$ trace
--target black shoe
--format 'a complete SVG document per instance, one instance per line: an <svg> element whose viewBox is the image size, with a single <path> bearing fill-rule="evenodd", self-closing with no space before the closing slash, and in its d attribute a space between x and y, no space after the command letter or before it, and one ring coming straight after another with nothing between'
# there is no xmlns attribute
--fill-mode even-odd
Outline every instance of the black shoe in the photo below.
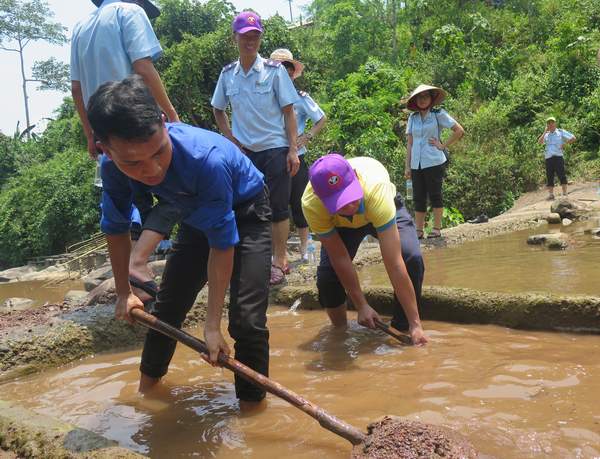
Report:
<svg viewBox="0 0 600 459"><path fill-rule="evenodd" d="M471 220L468 220L468 223L475 224L484 223L489 221L489 218L484 214L482 214Z"/></svg>

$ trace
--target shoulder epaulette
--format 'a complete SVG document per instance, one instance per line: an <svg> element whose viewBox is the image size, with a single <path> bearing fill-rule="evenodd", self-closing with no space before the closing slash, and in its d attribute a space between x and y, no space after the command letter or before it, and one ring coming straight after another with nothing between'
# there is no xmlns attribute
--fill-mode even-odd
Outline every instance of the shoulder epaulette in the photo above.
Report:
<svg viewBox="0 0 600 459"><path fill-rule="evenodd" d="M222 72L226 72L230 70L236 66L237 62L238 61L234 61L234 62L228 64L222 68Z"/></svg>
<svg viewBox="0 0 600 459"><path fill-rule="evenodd" d="M277 67L281 66L281 61L274 60L270 59L266 59L264 63L265 63L265 65L273 67Z"/></svg>
<svg viewBox="0 0 600 459"><path fill-rule="evenodd" d="M430 111L435 114L440 113L441 113L442 108L432 108Z"/></svg>
<svg viewBox="0 0 600 459"><path fill-rule="evenodd" d="M307 97L309 94L306 92L301 90L297 90L297 93L302 97Z"/></svg>

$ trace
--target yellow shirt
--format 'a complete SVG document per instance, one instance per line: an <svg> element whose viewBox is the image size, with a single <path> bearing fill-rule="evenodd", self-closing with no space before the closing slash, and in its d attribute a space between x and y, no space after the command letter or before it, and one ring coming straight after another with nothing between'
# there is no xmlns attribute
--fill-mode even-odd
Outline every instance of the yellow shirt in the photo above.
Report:
<svg viewBox="0 0 600 459"><path fill-rule="evenodd" d="M302 207L304 215L312 231L320 236L327 236L333 233L337 227L350 228L358 228L372 224L379 233L395 223L396 208L394 201L396 194L396 187L390 180L388 172L382 164L373 158L365 157L356 157L348 160L357 175L364 193L358 212L350 218L336 214L330 214L320 199L314 192L312 186L309 182L302 196Z"/></svg>

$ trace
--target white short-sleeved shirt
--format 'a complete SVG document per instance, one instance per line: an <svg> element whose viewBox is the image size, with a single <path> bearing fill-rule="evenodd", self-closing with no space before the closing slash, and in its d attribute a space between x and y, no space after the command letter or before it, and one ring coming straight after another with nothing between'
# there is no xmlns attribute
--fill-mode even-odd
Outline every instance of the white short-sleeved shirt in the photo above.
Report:
<svg viewBox="0 0 600 459"><path fill-rule="evenodd" d="M446 159L443 151L428 143L430 138L440 138L441 130L447 128L451 128L457 123L445 110L441 109L428 112L424 118L417 112L412 113L408 120L406 134L412 134L413 140L411 155L411 169L422 169L439 165L445 163Z"/></svg>
<svg viewBox="0 0 600 459"><path fill-rule="evenodd" d="M300 98L286 70L279 61L265 59L258 55L252 67L246 74L238 61L224 67L220 75L210 104L216 109L225 110L230 103L232 110L232 133L246 149L256 152L274 148L288 147L289 143L285 128L284 118L282 108L295 103Z"/></svg>
<svg viewBox="0 0 600 459"><path fill-rule="evenodd" d="M564 144L569 140L573 139L574 135L568 131L558 128L552 132L548 132L544 135L545 151L545 160L553 156L563 156L563 151L561 147Z"/></svg>
<svg viewBox="0 0 600 459"><path fill-rule="evenodd" d="M297 91L300 97L298 101L294 103L294 109L296 116L298 130L297 134L299 136L303 134L306 127L306 123L309 119L316 123L322 119L325 114L319 106L311 97L308 93L301 91ZM305 146L298 150L298 156L305 154L307 150Z"/></svg>
<svg viewBox="0 0 600 459"><path fill-rule="evenodd" d="M70 69L72 81L79 81L82 87L83 99L86 106L91 95L105 82L122 80L133 73L132 64L139 59L148 58L155 60L161 55L162 49L145 12L139 5L114 0L104 0L100 7L75 26L72 35Z"/></svg>

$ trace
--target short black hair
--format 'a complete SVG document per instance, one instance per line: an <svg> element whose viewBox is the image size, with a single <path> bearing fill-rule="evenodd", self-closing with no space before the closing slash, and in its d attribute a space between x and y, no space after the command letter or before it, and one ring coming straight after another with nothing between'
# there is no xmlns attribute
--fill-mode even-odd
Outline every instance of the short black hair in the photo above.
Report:
<svg viewBox="0 0 600 459"><path fill-rule="evenodd" d="M120 81L103 83L91 97L88 102L87 113L90 124L95 135L100 140L106 142L111 136L126 140L145 141L155 134L162 124L162 112L142 78L138 75L132 75Z"/></svg>

